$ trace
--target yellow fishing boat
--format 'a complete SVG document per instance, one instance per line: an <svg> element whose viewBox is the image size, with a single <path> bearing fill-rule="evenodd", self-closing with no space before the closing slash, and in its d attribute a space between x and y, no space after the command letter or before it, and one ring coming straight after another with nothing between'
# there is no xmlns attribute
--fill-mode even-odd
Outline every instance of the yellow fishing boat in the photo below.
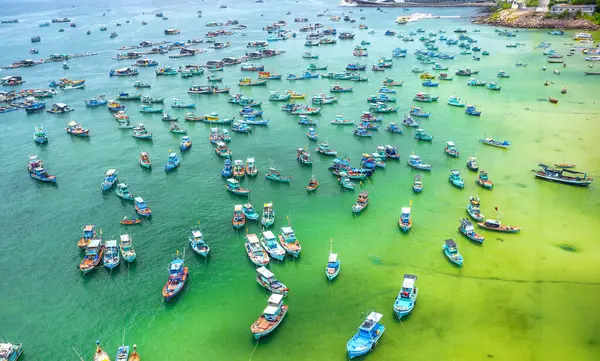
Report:
<svg viewBox="0 0 600 361"><path fill-rule="evenodd" d="M290 98L293 99L303 99L305 98L307 94L305 93L299 93L294 90L287 90L287 94L290 94Z"/></svg>
<svg viewBox="0 0 600 361"><path fill-rule="evenodd" d="M420 75L420 79L435 79L436 77L437 76L428 73L424 73Z"/></svg>

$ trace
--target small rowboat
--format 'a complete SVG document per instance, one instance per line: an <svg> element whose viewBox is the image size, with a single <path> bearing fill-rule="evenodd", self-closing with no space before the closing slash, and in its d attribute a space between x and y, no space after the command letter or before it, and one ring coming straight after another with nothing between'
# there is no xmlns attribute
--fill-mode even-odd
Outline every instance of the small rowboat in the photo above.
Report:
<svg viewBox="0 0 600 361"><path fill-rule="evenodd" d="M126 217L124 217L120 222L120 224L125 225L134 225L142 223L142 220L140 219L129 219Z"/></svg>
<svg viewBox="0 0 600 361"><path fill-rule="evenodd" d="M558 99L552 98L554 97L549 97L549 102L554 103L554 104L558 103Z"/></svg>
<svg viewBox="0 0 600 361"><path fill-rule="evenodd" d="M318 187L319 183L314 176L312 176L306 188L308 192L310 192L315 191Z"/></svg>
<svg viewBox="0 0 600 361"><path fill-rule="evenodd" d="M574 164L554 164L556 167L565 169L569 168L573 168L577 166Z"/></svg>

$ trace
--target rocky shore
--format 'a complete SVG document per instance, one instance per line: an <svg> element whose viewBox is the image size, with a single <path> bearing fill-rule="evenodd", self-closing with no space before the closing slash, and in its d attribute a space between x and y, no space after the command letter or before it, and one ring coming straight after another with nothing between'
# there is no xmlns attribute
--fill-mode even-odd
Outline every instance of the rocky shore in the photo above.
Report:
<svg viewBox="0 0 600 361"><path fill-rule="evenodd" d="M480 16L474 19L472 23L479 24L484 24L502 27L517 28L552 29L575 29L596 30L600 29L599 26L587 20L581 19L567 19L547 18L544 13L537 13L532 10L521 10L510 9Z"/></svg>

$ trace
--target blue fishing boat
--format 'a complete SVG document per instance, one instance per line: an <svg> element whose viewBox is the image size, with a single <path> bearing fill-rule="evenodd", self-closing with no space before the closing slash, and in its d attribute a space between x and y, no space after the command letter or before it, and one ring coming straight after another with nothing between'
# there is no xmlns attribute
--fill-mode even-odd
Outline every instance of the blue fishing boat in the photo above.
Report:
<svg viewBox="0 0 600 361"><path fill-rule="evenodd" d="M448 155L452 157L458 158L460 153L456 147L455 143L451 141L448 141L445 148L444 147L444 152Z"/></svg>
<svg viewBox="0 0 600 361"><path fill-rule="evenodd" d="M143 198L139 197L135 197L134 200L134 207L136 211L137 214L148 217L151 216L152 212L143 199Z"/></svg>
<svg viewBox="0 0 600 361"><path fill-rule="evenodd" d="M241 188L238 181L236 179L230 178L228 180L227 178L227 183L226 188L231 192L237 195L249 196L250 190L248 189Z"/></svg>
<svg viewBox="0 0 600 361"><path fill-rule="evenodd" d="M279 171L275 168L271 167L265 177L270 180L277 181L275 182L290 183L291 181L291 177L287 176L282 176Z"/></svg>
<svg viewBox="0 0 600 361"><path fill-rule="evenodd" d="M481 115L481 111L476 110L475 106L473 105L466 105L465 113L469 115L475 116L479 116Z"/></svg>
<svg viewBox="0 0 600 361"><path fill-rule="evenodd" d="M422 86L429 87L437 87L439 86L439 82L435 83L430 79L428 79L422 82Z"/></svg>
<svg viewBox="0 0 600 361"><path fill-rule="evenodd" d="M400 107L389 107L384 103L379 102L377 103L371 103L371 106L369 107L369 111L376 113L394 113L398 112L399 108Z"/></svg>
<svg viewBox="0 0 600 361"><path fill-rule="evenodd" d="M383 315L372 311L361 325L355 335L348 341L347 346L348 357L351 359L365 354L372 350L379 340L385 330L385 327L379 323Z"/></svg>
<svg viewBox="0 0 600 361"><path fill-rule="evenodd" d="M254 109L251 107L244 107L240 110L239 114L245 117L260 117L263 115L263 111Z"/></svg>
<svg viewBox="0 0 600 361"><path fill-rule="evenodd" d="M259 214L258 214L250 203L247 203L242 206L242 211L245 216L248 220L258 221L259 217Z"/></svg>
<svg viewBox="0 0 600 361"><path fill-rule="evenodd" d="M470 202L467 206L467 211L470 217L479 222L482 222L484 219L484 215L480 212L479 205L473 205L473 202Z"/></svg>
<svg viewBox="0 0 600 361"><path fill-rule="evenodd" d="M390 122L388 126L386 128L387 131L393 133L397 133L401 134L405 131L404 130L398 127L397 123L393 122Z"/></svg>
<svg viewBox="0 0 600 361"><path fill-rule="evenodd" d="M292 73L289 73L287 77L287 80L301 80L317 78L319 77L319 74L313 74L309 72L306 72L299 76L298 76Z"/></svg>
<svg viewBox="0 0 600 361"><path fill-rule="evenodd" d="M412 227L411 207L402 207L401 212L398 223L399 227L405 232L409 231Z"/></svg>
<svg viewBox="0 0 600 361"><path fill-rule="evenodd" d="M103 191L109 190L116 183L117 179L117 174L115 169L110 169L105 173L105 177L101 185Z"/></svg>
<svg viewBox="0 0 600 361"><path fill-rule="evenodd" d="M424 164L420 158L419 156L412 154L411 156L410 154L408 161L407 160L408 165L415 169L429 171L431 170L432 166L428 164Z"/></svg>
<svg viewBox="0 0 600 361"><path fill-rule="evenodd" d="M294 232L292 228L288 226L289 227L281 227L281 232L283 232L278 235L278 239L281 246L286 252L292 256L297 258L301 250L301 245L297 239Z"/></svg>
<svg viewBox="0 0 600 361"><path fill-rule="evenodd" d="M41 101L34 101L34 102L30 104L25 107L25 111L29 114L30 113L34 113L43 110L45 107L45 102Z"/></svg>
<svg viewBox="0 0 600 361"><path fill-rule="evenodd" d="M170 262L169 269L169 277L167 282L163 288L162 293L165 302L168 302L174 297L182 291L185 285L188 275L188 267L184 267L184 260L179 255L178 250L173 260Z"/></svg>
<svg viewBox="0 0 600 361"><path fill-rule="evenodd" d="M372 137L372 132L367 131L367 129L365 127L361 126L357 126L353 129L353 133L355 136L362 137Z"/></svg>
<svg viewBox="0 0 600 361"><path fill-rule="evenodd" d="M109 269L113 269L117 267L120 263L120 258L119 249L117 245L117 240L108 240L105 244L105 250L103 258L103 263L105 267Z"/></svg>
<svg viewBox="0 0 600 361"><path fill-rule="evenodd" d="M325 272L326 276L328 279L330 281L337 277L340 271L341 265L340 261L338 259L338 255L334 253L330 253L329 256L327 266Z"/></svg>
<svg viewBox="0 0 600 361"><path fill-rule="evenodd" d="M182 139L180 146L180 149L182 152L190 149L192 145L192 142L189 136L183 136Z"/></svg>
<svg viewBox="0 0 600 361"><path fill-rule="evenodd" d="M170 171L178 167L180 164L181 159L180 158L176 153L170 153L169 158L167 162L164 167L165 171L166 172Z"/></svg>
<svg viewBox="0 0 600 361"><path fill-rule="evenodd" d="M79 268L85 275L95 269L96 266L98 266L103 257L104 251L105 249L101 239L91 239L85 249L85 255L80 264Z"/></svg>
<svg viewBox="0 0 600 361"><path fill-rule="evenodd" d="M221 172L221 175L226 178L231 176L232 174L232 164L230 159L225 159L223 168Z"/></svg>
<svg viewBox="0 0 600 361"><path fill-rule="evenodd" d="M41 125L38 126L35 126L34 130L35 129L33 137L35 143L42 144L46 143L48 142L48 138L46 133Z"/></svg>
<svg viewBox="0 0 600 361"><path fill-rule="evenodd" d="M484 144L496 147L504 148L508 148L510 146L510 142L506 140L502 141L504 142L497 141L492 138L486 138L488 137L480 139L480 142Z"/></svg>
<svg viewBox="0 0 600 361"><path fill-rule="evenodd" d="M242 121L243 122L236 122L232 123L231 128L232 131L240 133L247 133L251 132L252 129L249 127L247 123Z"/></svg>
<svg viewBox="0 0 600 361"><path fill-rule="evenodd" d="M121 345L123 346L119 346L116 356L115 361L123 361L128 360L129 356L130 348L129 346Z"/></svg>
<svg viewBox="0 0 600 361"><path fill-rule="evenodd" d="M493 182L489 180L489 177L487 172L483 170L479 172L479 175L476 181L478 185L484 188L489 190L493 189Z"/></svg>
<svg viewBox="0 0 600 361"><path fill-rule="evenodd" d="M456 187L462 189L464 188L464 181L461 177L460 172L459 170L454 169L450 171L449 182L455 186Z"/></svg>
<svg viewBox="0 0 600 361"><path fill-rule="evenodd" d="M464 218L459 220L460 221L460 225L458 227L459 231L464 234L467 238L471 239L471 240L480 244L484 242L485 238L485 237L480 234L476 233L474 230L474 226L468 219Z"/></svg>
<svg viewBox="0 0 600 361"><path fill-rule="evenodd" d="M260 221L263 226L267 228L273 225L275 220L275 211L274 211L272 202L268 202L270 203L264 203L263 208L261 219Z"/></svg>
<svg viewBox="0 0 600 361"><path fill-rule="evenodd" d="M95 98L87 100L84 101L87 107L94 107L99 106L106 105L108 102L103 95L100 95Z"/></svg>
<svg viewBox="0 0 600 361"><path fill-rule="evenodd" d="M307 137L312 140L316 141L318 140L318 136L316 132L315 133L315 129L311 127L308 131L307 133Z"/></svg>
<svg viewBox="0 0 600 361"><path fill-rule="evenodd" d="M460 99L455 96L450 96L449 101L448 99L448 104L452 106L459 107L465 107L466 103L460 101Z"/></svg>
<svg viewBox="0 0 600 361"><path fill-rule="evenodd" d="M412 188L414 192L418 194L422 192L423 188L422 177L420 174L416 174L414 178L414 180Z"/></svg>
<svg viewBox="0 0 600 361"><path fill-rule="evenodd" d="M173 98L173 103L171 104L171 108L183 108L187 109L190 108L194 108L196 107L195 103L186 103L181 100L177 98Z"/></svg>
<svg viewBox="0 0 600 361"><path fill-rule="evenodd" d="M490 90L495 91L499 91L501 90L501 86L494 82L491 82L487 85L487 89Z"/></svg>
<svg viewBox="0 0 600 361"><path fill-rule="evenodd" d="M467 164L467 166L470 170L475 171L477 171L479 168L475 157L469 157Z"/></svg>
<svg viewBox="0 0 600 361"><path fill-rule="evenodd" d="M431 114L427 112L423 112L423 109L420 107L416 107L412 106L410 111L410 115L418 117L427 117L427 119L430 115Z"/></svg>
<svg viewBox="0 0 600 361"><path fill-rule="evenodd" d="M355 63L351 63L346 66L346 70L351 71L362 71L366 70L367 65L365 64Z"/></svg>
<svg viewBox="0 0 600 361"><path fill-rule="evenodd" d="M394 97L390 97L385 93L380 93L377 95L373 95L367 98L368 103L372 103L383 102L381 103L390 102L396 102L398 98Z"/></svg>
<svg viewBox="0 0 600 361"><path fill-rule="evenodd" d="M127 184L124 182L119 182L121 183L117 183L116 193L118 197L127 200L133 200L134 196L130 191Z"/></svg>
<svg viewBox="0 0 600 361"><path fill-rule="evenodd" d="M506 72L502 70L499 70L497 76L497 77L502 78L509 78L510 76L511 75Z"/></svg>
<svg viewBox="0 0 600 361"><path fill-rule="evenodd" d="M342 187L347 189L354 190L355 185L348 176L348 175L344 170L343 172L339 172L339 176L340 176L338 179L339 182Z"/></svg>
<svg viewBox="0 0 600 361"><path fill-rule="evenodd" d="M191 229L191 236L188 237L188 240L191 247L196 253L204 257L207 257L210 251L210 248L204 240L202 232L198 229Z"/></svg>
<svg viewBox="0 0 600 361"><path fill-rule="evenodd" d="M120 239L119 248L122 256L125 261L130 263L136 260L136 253L133 247L131 238L128 234L124 234L120 235ZM136 224L135 222L136 220L129 220L133 223L130 224ZM126 217L120 222L127 221Z"/></svg>
<svg viewBox="0 0 600 361"><path fill-rule="evenodd" d="M271 121L268 119L258 119L257 120L256 115L244 115L240 122L246 125L265 126ZM261 113L262 115L262 110Z"/></svg>
<svg viewBox="0 0 600 361"><path fill-rule="evenodd" d="M396 318L400 319L405 316L409 314L414 308L417 299L418 293L418 289L415 284L417 279L417 275L405 274L404 275L402 286L400 291L398 295L395 300L393 308Z"/></svg>
<svg viewBox="0 0 600 361"><path fill-rule="evenodd" d="M428 141L432 141L433 139L433 137L427 134L425 129L419 128L418 128L414 134L414 136L417 140Z"/></svg>
<svg viewBox="0 0 600 361"><path fill-rule="evenodd" d="M391 89L386 86L382 86L379 90L379 93L383 93L387 94L391 93L395 93L397 92L396 89Z"/></svg>
<svg viewBox="0 0 600 361"><path fill-rule="evenodd" d="M444 253L449 260L459 266L462 266L463 262L463 258L458 251L458 246L455 241L451 239L447 239L444 243L443 248Z"/></svg>
<svg viewBox="0 0 600 361"><path fill-rule="evenodd" d="M246 241L244 245L246 250L247 255L251 262L257 266L266 266L270 260L269 256L265 250L261 246L258 237L254 234L246 234Z"/></svg>

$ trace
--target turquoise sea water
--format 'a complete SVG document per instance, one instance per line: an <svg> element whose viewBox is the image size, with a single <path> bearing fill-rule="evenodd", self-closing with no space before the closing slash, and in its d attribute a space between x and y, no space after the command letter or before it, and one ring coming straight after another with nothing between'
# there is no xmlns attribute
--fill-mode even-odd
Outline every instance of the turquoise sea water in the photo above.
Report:
<svg viewBox="0 0 600 361"><path fill-rule="evenodd" d="M22 4L15 8L21 23L0 26L3 41L0 64L37 56L28 54L31 34L41 35L40 54L98 51L98 56L70 60L66 71L57 63L0 73L25 77L27 87L44 87L57 78L86 79L86 90L61 91L46 103L66 102L77 110L65 116L16 112L0 115L0 140L4 185L0 204L2 305L0 335L25 345L24 360L78 360L73 347L89 360L97 338L112 356L120 343L137 344L143 360L346 360L345 345L369 311L382 312L386 331L369 360L411 359L416 360L595 360L600 352L600 268L597 263L600 201L597 182L585 190L535 180L531 171L539 163L575 163L592 176L600 175L600 160L596 145L599 129L598 79L582 75L588 65L580 54L566 59L568 67L548 64L535 45L548 40L559 53L567 53L571 34L556 38L543 31L520 30L517 38L498 37L492 27L473 27L467 19L432 19L397 27L393 21L402 10L350 9L367 20L352 24L315 16L327 6L337 15L350 10L319 1L269 3L243 2L220 10L215 2L181 3L168 7L138 3L65 6L31 9ZM317 154L295 117L279 110L281 103L268 103L268 90L293 89L310 94L327 90L333 80L271 81L267 87L238 89L239 67L228 67L222 75L233 90L262 101L269 127L255 127L251 135L232 134L233 160L255 156L261 175L272 163L294 179L290 185L269 183L261 176L243 181L256 208L272 200L277 213L275 232L290 219L303 248L300 258L269 266L290 289L287 318L272 335L255 343L249 329L264 308L269 294L254 282L255 270L243 251L244 232L231 228L233 206L245 200L226 192L220 173L222 163L208 141L209 127L199 123L183 123L194 143L178 170L165 175L162 166L180 141L156 115L139 114L136 103L127 103L131 122L143 122L154 135L153 143L134 140L127 131L118 130L111 114L104 108L86 108L83 100L102 93L113 99L119 90L131 90L134 79L153 84L142 93L164 97L167 108L171 98L189 99L186 90L190 84L207 84L201 78L155 77L153 69L141 69L138 78L109 78L108 71L134 62L112 60L119 47L144 41L183 40L204 36L206 22L236 19L248 26L246 37L230 36L232 47L180 60L151 55L162 65L177 66L244 54L246 42L267 39L262 27L282 18L293 31L304 25L292 22L296 16L357 33L356 40L306 49L301 32L297 39L272 44L286 54L261 61L269 71L300 73L311 61L300 58L303 51L319 52L318 64L329 64L329 71L340 71L351 61L371 63L397 46L409 48L408 59L395 59L393 69L380 73L368 71L369 82L357 84L353 93L339 95L339 104L324 106L317 131L320 137L357 165L363 152L373 152L378 144L398 145L403 157L362 184L370 193L371 205L357 217L350 210L359 192L342 191L327 169L333 159ZM463 66L480 69L479 79L501 83L500 93L466 86L465 77L442 83L439 88L423 88L411 68L419 64L412 54L421 42L407 43L382 34L389 27L406 34L418 27L431 31L465 28L492 54L478 62L459 54L459 48L440 45L440 51L456 53L456 60L446 61L452 73ZM350 129L328 124L338 113L355 120L369 107L365 99L376 92L386 75L406 82L398 91L400 113L385 116L384 126L408 112L414 92L425 91L441 96L439 103L422 105L432 116L421 124L434 138L433 143L417 143L408 128L403 136L380 131L371 139L354 139ZM139 257L136 262L111 271L101 268L84 277L76 268L82 256L76 246L82 225L92 223L102 229L104 240L130 232ZM523 227L521 235L485 234L485 245L472 244L456 230L470 194L481 196L483 213L491 217L498 206L506 223ZM153 218L136 227L119 226L121 217L135 215L131 204L99 188L106 169L115 168L134 194L143 196L153 211ZM169 304L162 302L161 293L172 254L182 249L191 275L185 291ZM392 307L405 273L418 274L420 293L416 308L401 324L393 318ZM26 173L27 155L36 154L59 180L56 186L35 183ZM222 96L194 96L197 115L216 111L225 116L239 111ZM417 196L411 191L414 172L405 163L412 151L435 168L423 176L424 192ZM198 221L213 251L208 261L195 255L187 245L188 232ZM468 155L474 155L495 184L493 192L480 189L465 166ZM339 278L329 284L324 276L330 237L343 265ZM456 239L466 263L457 269L445 259L440 247L446 238ZM470 117L444 103L453 94L483 110L482 118ZM410 234L402 234L396 224L401 209L412 201L414 226ZM65 122L76 120L92 130L90 139L73 138L64 133ZM39 29L38 24L60 16L70 16L79 26L58 34L59 25ZM451 187L446 179L451 168L460 168L467 184L463 191ZM486 147L477 142L484 134L513 143L509 150ZM41 148L32 142L33 124L42 124L51 139ZM295 161L296 148L308 146L315 162L311 169ZM473 9L412 9L442 15L474 15ZM352 57L352 50L362 39L371 41L368 59ZM136 163L140 150L148 151L155 167L149 172ZM457 160L442 153L447 140L455 140L462 156ZM305 185L313 174L321 183L315 194L306 194ZM162 30L173 26L181 30L181 36L165 37ZM376 35L350 27L365 22ZM499 68L511 73L510 79L495 79ZM525 42L524 48L506 49L506 43ZM166 21L153 17L161 9L170 20ZM549 95L559 98L557 106L546 102ZM120 34L115 40L107 38L111 30ZM252 223L247 232L257 233L260 229ZM183 118L186 110L168 110ZM528 68L515 68L518 61L528 63ZM197 9L203 9L203 19L196 18ZM13 17L7 8L1 14ZM567 95L558 93L567 85ZM108 32L98 31L106 23Z"/></svg>

